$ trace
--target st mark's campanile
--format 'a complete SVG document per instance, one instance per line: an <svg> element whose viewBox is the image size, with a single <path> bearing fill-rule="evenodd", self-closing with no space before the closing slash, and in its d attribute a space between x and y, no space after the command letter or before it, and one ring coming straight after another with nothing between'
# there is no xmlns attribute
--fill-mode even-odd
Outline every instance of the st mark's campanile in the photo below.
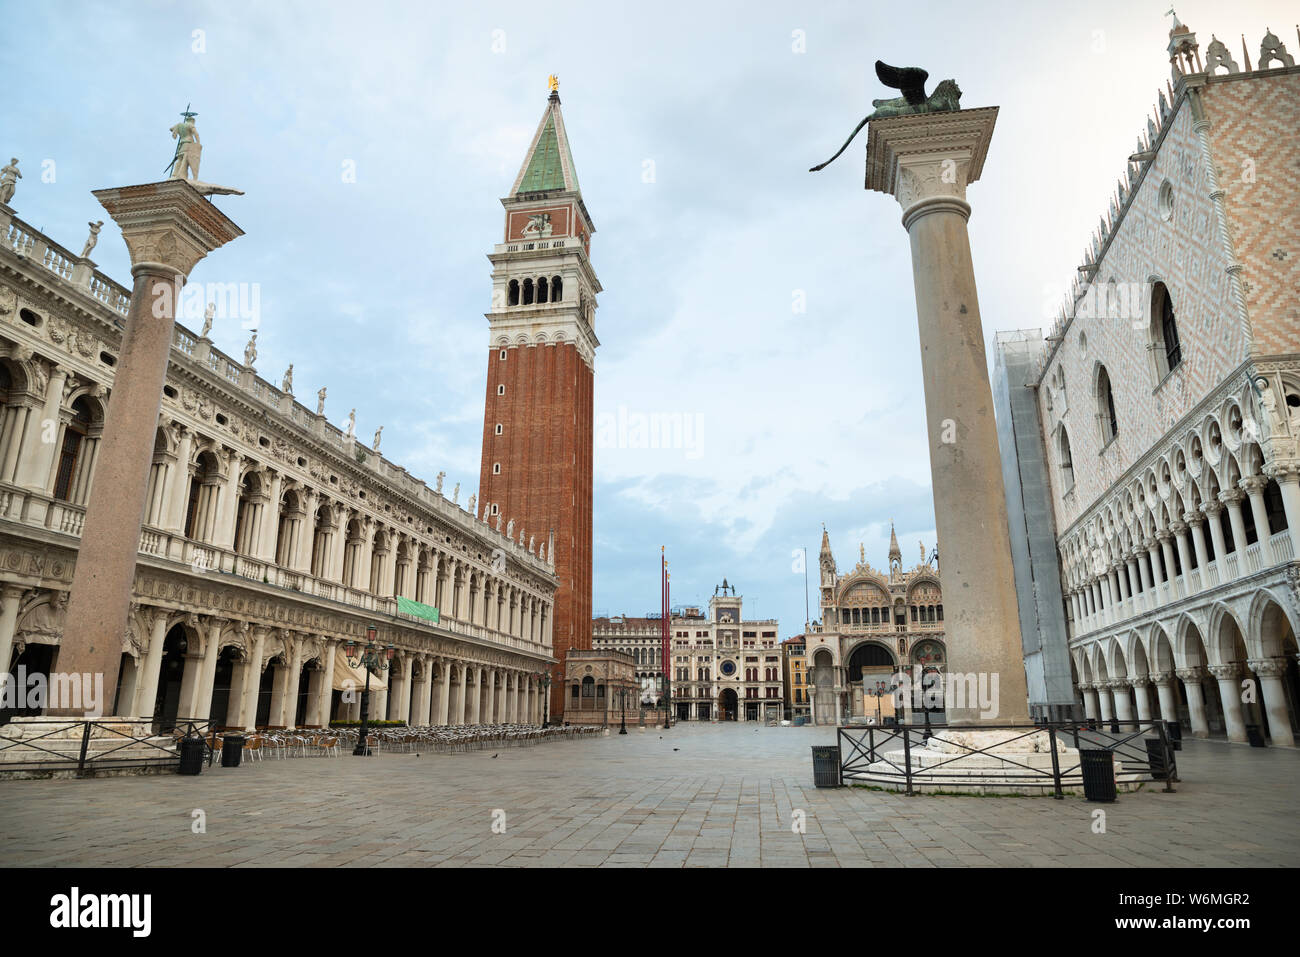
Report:
<svg viewBox="0 0 1300 957"><path fill-rule="evenodd" d="M504 240L490 255L493 285L488 362L480 486L480 508L487 508L490 522L512 530L516 541L546 543L558 580L551 630L554 654L559 663L552 672L550 715L563 714L563 664L569 648L591 649L594 356L599 343L594 330L596 296L602 289L588 257L593 226L580 190L553 77L552 92L509 195L501 201L505 209Z"/></svg>

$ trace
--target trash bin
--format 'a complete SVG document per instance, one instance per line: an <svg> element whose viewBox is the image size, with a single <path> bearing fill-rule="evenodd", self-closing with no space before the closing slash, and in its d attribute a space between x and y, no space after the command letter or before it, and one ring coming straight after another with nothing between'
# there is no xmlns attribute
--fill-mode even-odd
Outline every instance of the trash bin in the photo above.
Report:
<svg viewBox="0 0 1300 957"><path fill-rule="evenodd" d="M1249 744L1253 747L1262 748L1267 746L1261 732L1260 726L1255 724L1246 724L1246 731Z"/></svg>
<svg viewBox="0 0 1300 957"><path fill-rule="evenodd" d="M1150 768L1153 779L1158 780L1165 780L1169 777L1177 778L1176 760L1172 753L1172 741L1169 756L1169 768L1166 767L1165 758L1165 752L1159 738L1144 738Z"/></svg>
<svg viewBox="0 0 1300 957"><path fill-rule="evenodd" d="M223 740L221 764L223 768L240 766L245 739L243 735L237 734L226 734Z"/></svg>
<svg viewBox="0 0 1300 957"><path fill-rule="evenodd" d="M1180 722L1168 720L1165 723L1167 736L1172 750L1177 751L1182 750L1182 734Z"/></svg>
<svg viewBox="0 0 1300 957"><path fill-rule="evenodd" d="M187 736L179 741L179 773L185 775L196 775L201 774L204 762L205 744L203 738L199 736Z"/></svg>
<svg viewBox="0 0 1300 957"><path fill-rule="evenodd" d="M840 752L838 746L813 746L812 750L814 777L815 786L819 788L833 788L843 786L840 774Z"/></svg>
<svg viewBox="0 0 1300 957"><path fill-rule="evenodd" d="M1113 761L1113 752L1107 749L1080 749L1080 764L1086 801L1111 802L1116 801L1116 790Z"/></svg>

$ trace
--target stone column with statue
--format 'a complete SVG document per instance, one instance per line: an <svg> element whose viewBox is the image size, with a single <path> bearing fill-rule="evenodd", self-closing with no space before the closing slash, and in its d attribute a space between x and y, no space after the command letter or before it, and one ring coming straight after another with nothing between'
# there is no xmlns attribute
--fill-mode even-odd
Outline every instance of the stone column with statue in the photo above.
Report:
<svg viewBox="0 0 1300 957"><path fill-rule="evenodd" d="M992 713L972 707L948 711L952 724L1005 723L1028 721L1028 703L1002 477L985 348L967 227L971 209L966 200L966 188L980 177L999 108L960 109L960 90L953 80L942 81L930 97L923 92L928 73L917 68L894 68L877 61L878 78L904 93L899 99L873 101L876 108L852 134L867 126L866 189L891 194L902 208L912 254L937 532L946 544L942 572L950 673L977 674L997 683L997 701Z"/></svg>
<svg viewBox="0 0 1300 957"><path fill-rule="evenodd" d="M243 234L241 229L213 205L193 182L174 178L165 181L94 191L96 197L122 231L131 259L134 282L93 484L88 502L58 662L60 672L102 674L105 693L110 702L116 685L135 574L150 469L180 289L193 268L204 256ZM82 716L87 710L61 707L50 714ZM213 191L236 192L225 187Z"/></svg>

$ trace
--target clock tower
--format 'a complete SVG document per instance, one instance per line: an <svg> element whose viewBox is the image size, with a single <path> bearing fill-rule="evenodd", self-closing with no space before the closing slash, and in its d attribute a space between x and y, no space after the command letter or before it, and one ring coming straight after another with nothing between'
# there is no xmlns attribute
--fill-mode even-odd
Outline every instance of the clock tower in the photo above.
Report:
<svg viewBox="0 0 1300 957"><path fill-rule="evenodd" d="M487 380L479 500L489 523L512 526L522 544L545 544L558 581L550 632L557 665L552 672L550 715L561 716L564 706L564 660L569 649L591 649L594 357L599 343L594 330L596 296L602 289L589 260L592 222L581 196L554 77L546 106L509 195L501 200L505 211L503 239L488 256L493 268Z"/></svg>

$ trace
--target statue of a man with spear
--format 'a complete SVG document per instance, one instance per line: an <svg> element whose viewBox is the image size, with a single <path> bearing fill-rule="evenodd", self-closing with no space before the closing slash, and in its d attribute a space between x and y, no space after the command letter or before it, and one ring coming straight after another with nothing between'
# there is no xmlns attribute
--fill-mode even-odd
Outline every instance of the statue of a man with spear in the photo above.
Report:
<svg viewBox="0 0 1300 957"><path fill-rule="evenodd" d="M194 120L197 114L190 111L188 103L187 109L180 115L184 118L170 129L172 137L178 141L175 154L167 169L171 171L171 178L198 180L201 147Z"/></svg>

